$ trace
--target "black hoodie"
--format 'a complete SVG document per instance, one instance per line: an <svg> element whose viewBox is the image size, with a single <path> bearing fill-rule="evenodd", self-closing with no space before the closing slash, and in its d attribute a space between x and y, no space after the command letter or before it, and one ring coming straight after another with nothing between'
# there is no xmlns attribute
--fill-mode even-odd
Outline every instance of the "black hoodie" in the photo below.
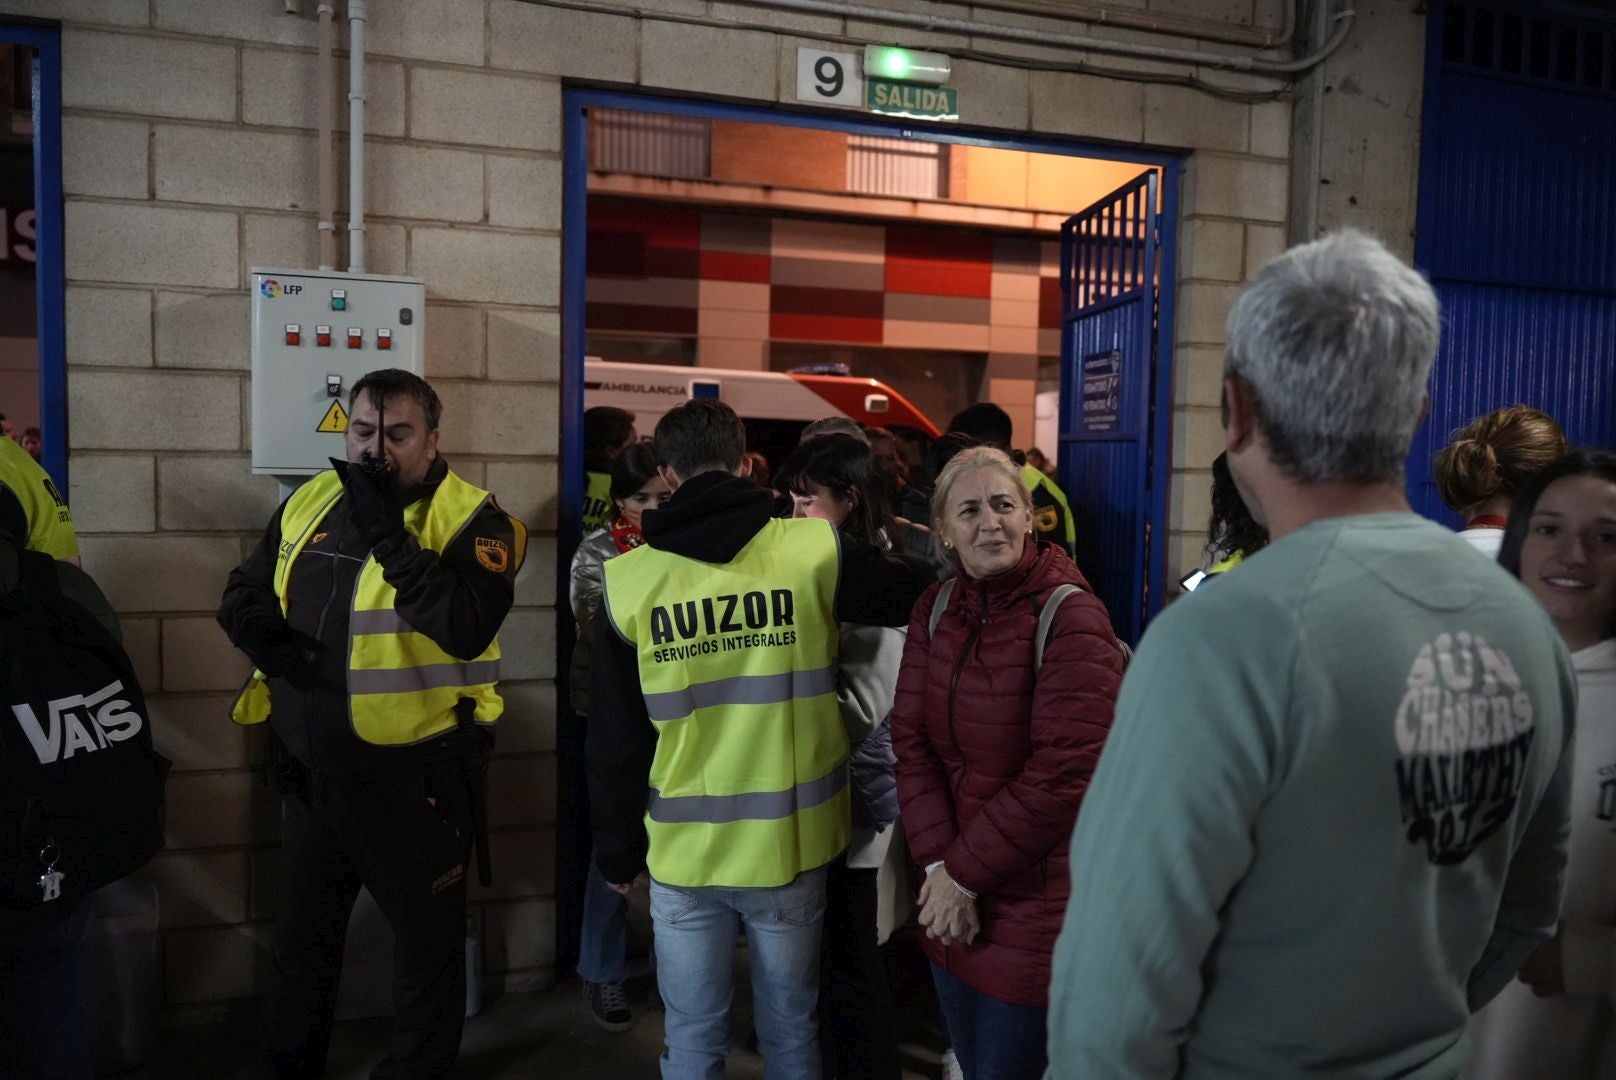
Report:
<svg viewBox="0 0 1616 1080"><path fill-rule="evenodd" d="M586 748L596 864L609 883L630 883L645 867L647 843L643 820L658 735L646 711L636 651L616 633L610 619L596 619L591 654L589 727ZM663 507L645 514L642 528L649 547L708 563L729 563L773 517L773 494L748 479L710 471L683 483ZM906 625L918 596L936 579L933 569L924 563L886 554L875 548L842 535L840 573L834 604L837 621L890 626Z"/></svg>

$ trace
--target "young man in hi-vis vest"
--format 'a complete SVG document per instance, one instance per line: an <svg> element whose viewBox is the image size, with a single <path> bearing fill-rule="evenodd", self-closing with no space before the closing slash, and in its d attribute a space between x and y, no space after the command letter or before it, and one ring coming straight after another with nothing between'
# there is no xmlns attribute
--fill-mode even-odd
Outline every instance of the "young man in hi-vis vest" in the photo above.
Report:
<svg viewBox="0 0 1616 1080"><path fill-rule="evenodd" d="M436 451L441 404L430 384L410 373L392 368L367 374L352 390L345 461L305 482L278 510L253 554L230 575L218 621L257 667L233 712L239 724L269 722L269 765L285 797L278 906L265 1004L263 1066L270 1077L320 1077L328 1050L347 920L361 884L368 888L396 934L393 1046L374 1076L443 1076L457 1057L464 1017L466 873L474 839L485 884L488 872L482 802L486 764L502 702L497 690L500 627L514 599L514 579L525 554L526 530L484 491L459 478Z"/></svg>
<svg viewBox="0 0 1616 1080"><path fill-rule="evenodd" d="M849 843L848 746L836 697L839 621L902 626L933 572L843 537L824 520L775 520L772 494L742 476L744 425L727 405L694 399L669 412L656 427L655 442L664 477L676 491L668 503L642 517L646 544L605 563L604 618L596 621L591 670L591 724L586 747L597 866L619 892L649 869L660 992L666 1008L665 1079L721 1078L727 1052L732 963L738 925L746 926L760 1046L770 1075L806 1080L820 1076L815 1013L826 866Z"/></svg>

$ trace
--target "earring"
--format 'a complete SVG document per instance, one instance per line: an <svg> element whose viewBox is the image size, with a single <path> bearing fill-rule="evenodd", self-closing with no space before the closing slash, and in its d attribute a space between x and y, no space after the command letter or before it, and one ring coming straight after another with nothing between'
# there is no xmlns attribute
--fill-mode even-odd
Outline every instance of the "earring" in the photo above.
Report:
<svg viewBox="0 0 1616 1080"><path fill-rule="evenodd" d="M947 550L952 550L953 546L951 542L944 540L943 543L943 547Z"/></svg>

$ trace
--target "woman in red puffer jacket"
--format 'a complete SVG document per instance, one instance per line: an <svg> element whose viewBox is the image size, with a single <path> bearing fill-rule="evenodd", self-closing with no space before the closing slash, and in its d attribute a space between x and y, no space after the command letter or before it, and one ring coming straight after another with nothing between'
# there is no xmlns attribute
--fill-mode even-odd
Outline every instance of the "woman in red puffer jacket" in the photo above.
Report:
<svg viewBox="0 0 1616 1080"><path fill-rule="evenodd" d="M911 619L892 718L901 814L914 860L926 873L920 917L951 1043L968 1080L1034 1080L1045 1071L1045 1018L1052 951L1064 917L1069 889L1068 846L1076 818L1109 729L1125 662L1105 609L1060 547L1032 540L1032 501L1016 466L1001 451L978 447L958 454L938 478L932 528L961 570L931 633L939 586L924 594ZM1033 657L1040 613L1054 591L1066 583L1081 587L1056 607L1037 674Z"/></svg>

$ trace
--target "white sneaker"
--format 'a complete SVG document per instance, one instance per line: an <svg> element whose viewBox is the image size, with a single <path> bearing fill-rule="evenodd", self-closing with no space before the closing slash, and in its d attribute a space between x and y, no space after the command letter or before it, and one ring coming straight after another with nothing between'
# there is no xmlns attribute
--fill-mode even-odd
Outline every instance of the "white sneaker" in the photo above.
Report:
<svg viewBox="0 0 1616 1080"><path fill-rule="evenodd" d="M963 1071L952 1049L948 1048L942 1055L942 1066L944 1080L965 1080Z"/></svg>

